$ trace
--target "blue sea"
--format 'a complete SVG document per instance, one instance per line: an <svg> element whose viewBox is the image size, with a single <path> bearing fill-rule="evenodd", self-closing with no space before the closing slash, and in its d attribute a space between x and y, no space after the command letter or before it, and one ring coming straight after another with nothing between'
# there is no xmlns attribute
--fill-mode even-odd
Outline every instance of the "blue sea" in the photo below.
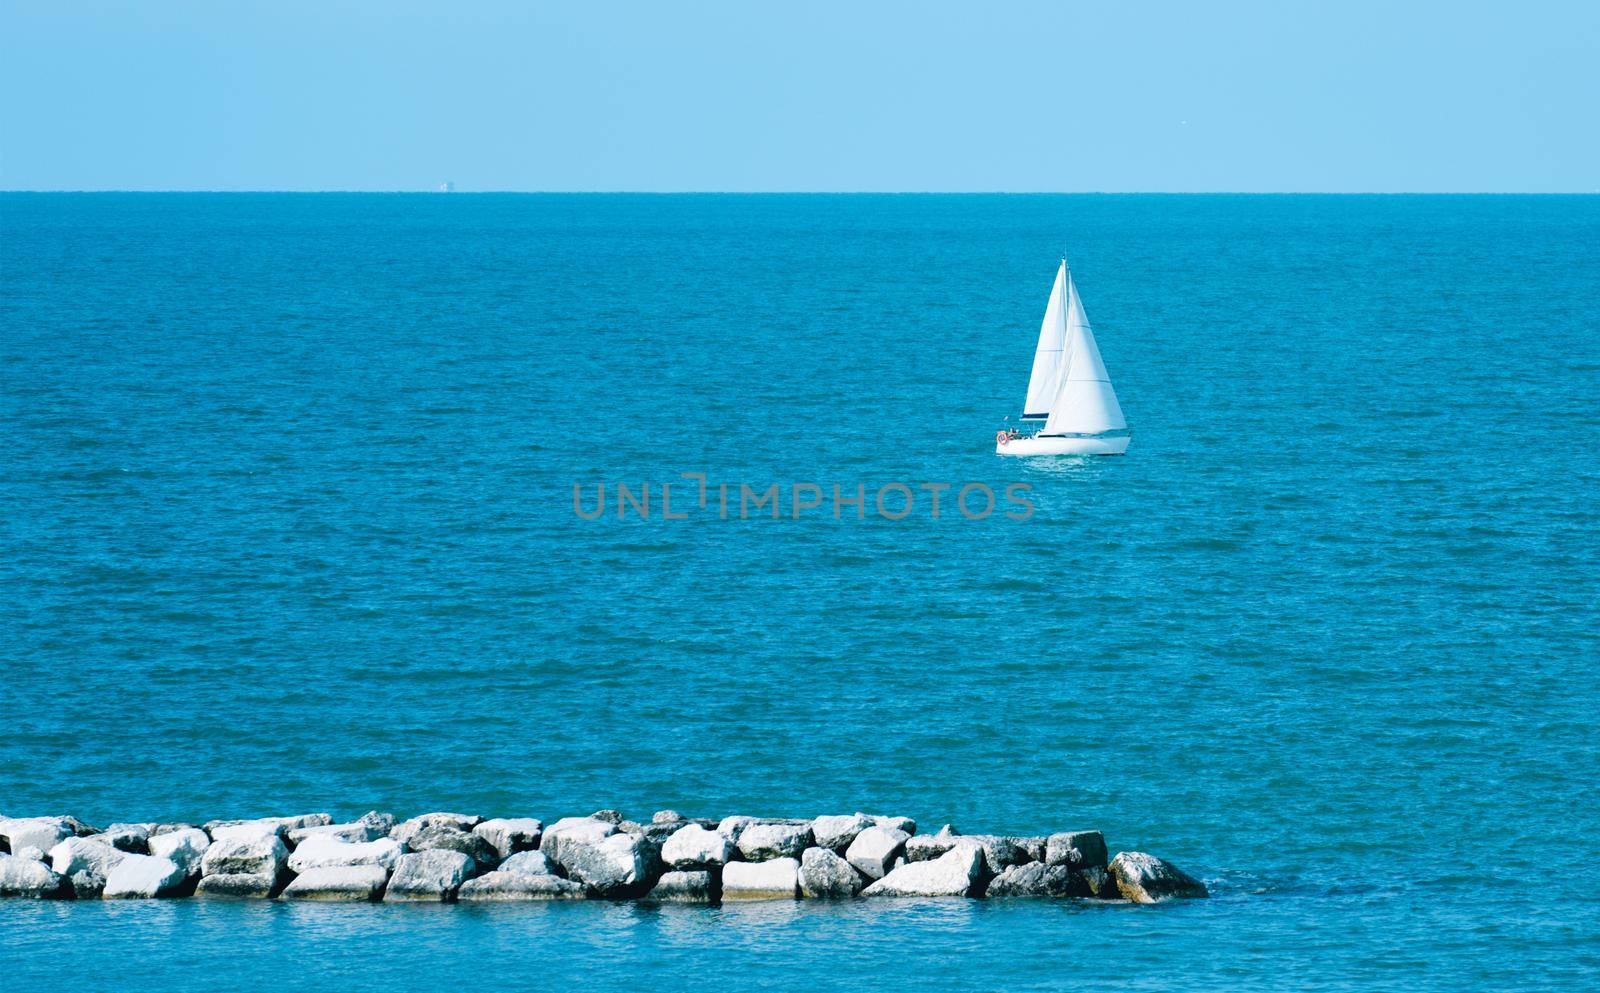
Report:
<svg viewBox="0 0 1600 993"><path fill-rule="evenodd" d="M242 990L272 985L459 988L1365 990L1592 989L1600 979L1600 551L1600 196L842 196L5 194L0 202L0 814L74 814L91 822L443 809L552 818L615 806L630 816L884 812L973 833L1102 828L1112 849L1153 851L1207 881L1213 899L1152 907L1013 902L649 909L617 904L482 907L0 902L0 960L7 989ZM1134 435L1126 458L1040 461L996 458L993 432L1020 408L1051 276L1065 251ZM717 513L722 484L780 488L780 515ZM986 518L952 512L949 500L973 483L1001 496ZM652 489L651 516L616 507L617 485ZM823 505L793 514L794 485L816 485ZM1005 487L1020 484L1033 513L1009 518ZM866 503L832 512L832 486Z"/></svg>

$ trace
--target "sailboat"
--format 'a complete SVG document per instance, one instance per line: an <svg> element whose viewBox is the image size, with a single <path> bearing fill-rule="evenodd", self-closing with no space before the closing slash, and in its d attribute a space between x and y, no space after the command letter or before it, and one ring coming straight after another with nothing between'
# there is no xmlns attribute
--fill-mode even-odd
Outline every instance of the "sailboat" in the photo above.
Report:
<svg viewBox="0 0 1600 993"><path fill-rule="evenodd" d="M1000 431L995 442L997 455L1024 456L1071 455L1120 455L1126 452L1131 436L1064 257L1053 285L1039 335L1022 418L1023 432Z"/></svg>

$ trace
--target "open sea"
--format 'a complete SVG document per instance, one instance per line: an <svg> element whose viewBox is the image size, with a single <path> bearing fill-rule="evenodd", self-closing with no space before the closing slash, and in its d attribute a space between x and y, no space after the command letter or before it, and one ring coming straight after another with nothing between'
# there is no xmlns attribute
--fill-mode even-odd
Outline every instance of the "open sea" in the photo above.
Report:
<svg viewBox="0 0 1600 993"><path fill-rule="evenodd" d="M1212 887L1212 900L1148 907L1000 901L652 909L610 904L456 907L0 901L0 987L86 991L407 988L1370 990L1595 989L1600 967L1600 196L957 196L0 194L0 814L73 814L94 823L381 809L559 817L611 806L641 820L664 806L695 816L884 812L977 833L1103 828L1110 846L1168 857ZM1134 435L1126 458L1032 462L994 456L1000 418L1019 413L1050 280L1065 250ZM969 483L997 493L997 510L981 520L951 509ZM651 517L617 514L616 485L652 489ZM739 519L739 484L782 500ZM793 512L794 485L816 485L822 505ZM1006 517L1013 483L1034 512Z"/></svg>

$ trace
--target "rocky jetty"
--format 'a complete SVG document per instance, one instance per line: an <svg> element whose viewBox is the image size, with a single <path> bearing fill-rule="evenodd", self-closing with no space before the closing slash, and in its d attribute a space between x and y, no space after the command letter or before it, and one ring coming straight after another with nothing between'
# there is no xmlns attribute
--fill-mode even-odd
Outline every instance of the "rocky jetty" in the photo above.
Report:
<svg viewBox="0 0 1600 993"><path fill-rule="evenodd" d="M844 900L870 898L1070 898L1147 904L1209 895L1204 884L1170 863L1141 851L1110 854L1099 831L1069 831L1042 836L962 835L947 824L934 835L918 835L913 818L855 813L800 819L732 815L713 821L661 810L644 823L609 810L553 820L433 812L402 820L377 810L345 822L323 813L187 824L147 822L113 824L100 829L68 816L0 817L0 897L48 899L261 899L375 902L517 901L599 899L699 904L752 900Z"/></svg>

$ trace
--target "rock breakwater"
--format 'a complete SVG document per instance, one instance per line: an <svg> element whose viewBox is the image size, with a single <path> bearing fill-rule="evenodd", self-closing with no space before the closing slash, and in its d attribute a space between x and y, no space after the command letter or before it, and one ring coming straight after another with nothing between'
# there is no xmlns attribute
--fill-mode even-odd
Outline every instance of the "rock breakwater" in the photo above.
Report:
<svg viewBox="0 0 1600 993"><path fill-rule="evenodd" d="M1110 854L1099 831L1064 831L1047 836L963 835L947 824L934 835L918 835L912 818L859 813L802 819L731 816L714 821L660 810L646 823L627 819L615 809L553 821L434 812L403 820L375 811L343 823L324 813L191 823L129 822L96 828L72 817L0 817L0 897L77 900L182 898L418 902L598 899L707 904L743 900L827 900L877 898L1069 898L1146 903L1208 896L1205 885L1170 863L1142 851Z"/></svg>

